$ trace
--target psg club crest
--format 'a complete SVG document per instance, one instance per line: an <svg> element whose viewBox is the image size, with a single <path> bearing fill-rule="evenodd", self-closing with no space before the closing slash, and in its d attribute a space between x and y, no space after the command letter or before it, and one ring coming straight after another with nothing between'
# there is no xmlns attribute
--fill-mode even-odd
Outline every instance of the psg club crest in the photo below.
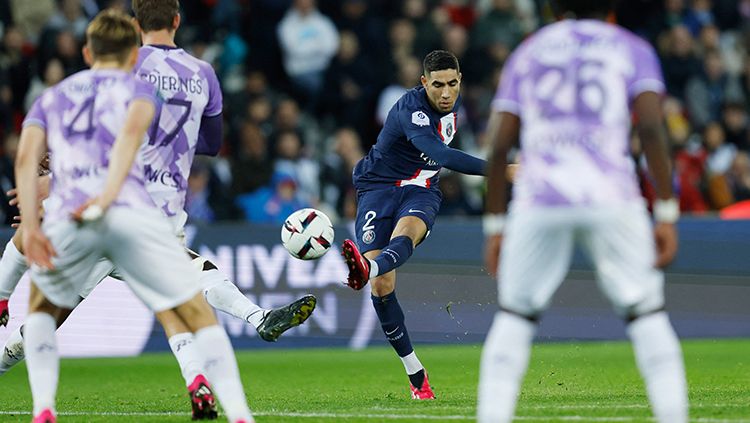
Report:
<svg viewBox="0 0 750 423"><path fill-rule="evenodd" d="M450 113L443 116L440 120L438 124L438 132L441 139L443 143L447 145L451 143L454 137L457 132L456 117L456 113Z"/></svg>
<svg viewBox="0 0 750 423"><path fill-rule="evenodd" d="M366 244L370 244L374 241L376 236L374 231L373 230L369 230L364 233L362 237L362 241Z"/></svg>

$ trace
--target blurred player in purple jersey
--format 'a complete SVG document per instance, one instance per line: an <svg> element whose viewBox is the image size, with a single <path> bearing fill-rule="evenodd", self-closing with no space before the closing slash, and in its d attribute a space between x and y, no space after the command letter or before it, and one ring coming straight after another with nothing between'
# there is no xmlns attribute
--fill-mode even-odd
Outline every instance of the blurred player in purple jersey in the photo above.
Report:
<svg viewBox="0 0 750 423"><path fill-rule="evenodd" d="M413 349L405 324L404 315L395 293L395 269L407 261L416 246L426 238L433 225L442 197L438 186L440 169L444 167L467 174L483 175L486 162L449 146L455 136L461 77L458 59L450 52L437 50L430 53L424 58L424 72L421 78L422 85L405 93L391 109L375 144L366 156L355 167L353 175L358 201L355 226L356 242L347 239L343 245L343 254L349 268L348 285L354 289L360 289L370 281L373 304L385 335L402 361L409 379L412 398L420 400L435 398L425 370Z"/></svg>
<svg viewBox="0 0 750 423"><path fill-rule="evenodd" d="M481 363L477 419L482 423L500 423L512 421L517 398L529 360L531 345L538 319L567 273L575 244L580 246L593 262L600 287L625 322L656 420L661 423L687 423L687 389L680 345L664 309L664 276L660 268L672 261L678 247L675 223L679 217L679 208L672 191L667 144L663 128L660 99L665 89L657 56L650 45L625 29L603 21L611 10L613 0L557 0L567 19L543 28L519 46L506 63L494 102L488 133L494 145L488 172L488 197L484 228L487 238L486 263L493 276L499 271L499 310L486 340ZM651 222L637 182L634 163L630 156L631 111L637 116L637 129L659 197L654 207L655 228ZM506 159L509 148L520 138L521 160L509 212L506 218Z"/></svg>
<svg viewBox="0 0 750 423"><path fill-rule="evenodd" d="M87 29L83 56L92 69L77 73L44 92L31 108L24 122L16 166L24 245L27 259L31 265L32 290L38 290L42 295L33 295L25 325L24 344L34 405L34 422L55 422L55 400L59 370L55 331L58 312L72 310L79 302L81 289L92 270L103 257L109 259L124 276L129 287L147 306L158 314L167 311L174 314L192 332L203 363L212 363L205 369L231 422L253 422L246 401L237 365L229 339L201 294L199 274L173 234L173 229L145 188L145 165L138 152L161 105L156 89L130 73L137 59L137 32L129 16L113 11L99 13ZM50 153L53 178L47 203L44 224L40 227L37 192L37 165L47 149Z"/></svg>
<svg viewBox="0 0 750 423"><path fill-rule="evenodd" d="M175 33L180 23L178 0L133 0L133 9L142 32L143 46L140 50L134 72L140 79L154 86L165 101L157 118L157 124L149 130L149 140L141 149L139 154L144 164L144 176L147 190L157 205L169 218L176 236L184 243L184 225L187 219L184 207L188 176L195 154L217 155L223 138L222 119L222 95L217 77L209 64L195 58L176 46L174 40ZM302 323L310 316L316 304L315 296L307 295L288 305L274 309L264 309L253 303L209 261L188 249L194 265L201 270L201 285L207 301L214 307L252 324L265 341L276 341L283 332ZM194 418L212 418L216 413L197 355L191 333L172 312L166 311L157 315L164 328L190 393ZM20 230L8 244L0 262L0 324L8 323L7 300L26 269L25 260L18 246L22 234ZM9 338L0 357L0 375L24 358L22 331L20 327ZM79 295L84 299L105 276L123 278L107 260L98 263ZM58 324L62 324L69 313L59 315ZM5 304L5 317L1 307Z"/></svg>
<svg viewBox="0 0 750 423"><path fill-rule="evenodd" d="M188 177L195 154L216 155L219 151L223 137L222 94L217 77L211 65L192 56L176 46L174 38L180 23L178 0L133 0L132 5L142 36L143 45L134 71L137 77L155 86L165 101L158 119L158 123L149 134L149 141L140 152L146 166L146 187L152 197L172 222L175 233L180 239L184 239L184 225L187 219L184 209ZM276 341L283 332L302 323L309 317L316 305L315 296L307 295L286 306L270 310L264 309L253 303L211 262L188 249L194 265L201 270L201 284L206 300L214 307L252 324L265 341ZM165 313L159 316L189 388L203 370L195 365L191 334L176 317Z"/></svg>

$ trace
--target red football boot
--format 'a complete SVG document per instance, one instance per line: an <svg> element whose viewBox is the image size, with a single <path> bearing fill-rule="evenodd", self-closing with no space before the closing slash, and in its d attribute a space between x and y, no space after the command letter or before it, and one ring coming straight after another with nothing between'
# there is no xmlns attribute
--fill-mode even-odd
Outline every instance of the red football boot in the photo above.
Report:
<svg viewBox="0 0 750 423"><path fill-rule="evenodd" d="M369 262L359 251L355 243L347 238L342 245L342 254L349 269L349 274L347 280L347 285L355 290L361 290L369 281L370 266Z"/></svg>
<svg viewBox="0 0 750 423"><path fill-rule="evenodd" d="M435 399L435 396L429 383L428 378L426 370L424 378L421 388L417 388L410 383L411 398L415 400L428 400Z"/></svg>
<svg viewBox="0 0 750 423"><path fill-rule="evenodd" d="M39 414L33 418L32 423L56 423L56 418L53 412L49 409L45 409Z"/></svg>
<svg viewBox="0 0 750 423"><path fill-rule="evenodd" d="M1 299L0 302L0 325L5 326L7 326L7 324L9 320L9 305L8 307L9 300L7 299Z"/></svg>
<svg viewBox="0 0 750 423"><path fill-rule="evenodd" d="M188 387L192 410L192 420L212 420L217 418L218 414L216 408L216 400L207 380L203 375L198 375Z"/></svg>

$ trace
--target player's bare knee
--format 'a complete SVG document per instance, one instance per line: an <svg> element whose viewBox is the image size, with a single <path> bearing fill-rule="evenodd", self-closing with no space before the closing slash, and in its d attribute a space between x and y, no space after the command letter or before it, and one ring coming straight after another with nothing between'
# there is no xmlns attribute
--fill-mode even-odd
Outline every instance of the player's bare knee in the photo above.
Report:
<svg viewBox="0 0 750 423"><path fill-rule="evenodd" d="M176 334L181 333L189 332L191 331L187 324L182 319L175 310L170 310L172 309L156 313L156 317L164 329L167 336L169 338Z"/></svg>
<svg viewBox="0 0 750 423"><path fill-rule="evenodd" d="M204 315L198 319L193 319L188 322L189 331L193 333L200 331L202 329L209 327L216 326L218 325L218 321L214 315L210 313Z"/></svg>
<svg viewBox="0 0 750 423"><path fill-rule="evenodd" d="M48 307L49 304L51 304L37 287L33 280L30 287L29 298L29 311L40 311L40 309Z"/></svg>
<svg viewBox="0 0 750 423"><path fill-rule="evenodd" d="M29 314L39 312L50 314L57 322L61 313L62 312L70 309L64 309L53 304L45 299L45 301L41 302L29 307Z"/></svg>
<svg viewBox="0 0 750 423"><path fill-rule="evenodd" d="M37 287L33 283L32 285L29 298L29 303L28 314L37 312L46 313L52 316L56 321L59 320L60 315L66 312L69 314L71 310L57 306L48 300Z"/></svg>
<svg viewBox="0 0 750 423"><path fill-rule="evenodd" d="M212 310L203 297L203 293L199 293L188 301L178 306L174 309L181 319L187 326L191 332L195 332L206 327L217 325L218 323Z"/></svg>
<svg viewBox="0 0 750 423"><path fill-rule="evenodd" d="M381 297L389 294L395 290L395 271L392 271L385 274L372 279L370 282L371 287L371 291L374 296Z"/></svg>
<svg viewBox="0 0 750 423"><path fill-rule="evenodd" d="M406 216L399 220L392 234L391 239L401 236L406 236L410 238L415 247L426 235L427 231L427 226L423 220L414 216Z"/></svg>

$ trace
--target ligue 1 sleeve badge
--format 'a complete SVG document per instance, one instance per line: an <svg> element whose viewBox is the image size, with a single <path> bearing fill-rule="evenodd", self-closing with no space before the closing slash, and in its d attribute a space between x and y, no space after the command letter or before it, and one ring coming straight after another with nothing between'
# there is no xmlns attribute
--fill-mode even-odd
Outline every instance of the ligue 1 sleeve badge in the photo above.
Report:
<svg viewBox="0 0 750 423"><path fill-rule="evenodd" d="M428 126L430 123L429 118L424 112L420 111L416 111L412 113L412 117L411 119L413 124L421 127L424 126Z"/></svg>
<svg viewBox="0 0 750 423"><path fill-rule="evenodd" d="M363 233L362 240L365 244L370 244L374 241L376 236L374 231L373 230L369 230Z"/></svg>

